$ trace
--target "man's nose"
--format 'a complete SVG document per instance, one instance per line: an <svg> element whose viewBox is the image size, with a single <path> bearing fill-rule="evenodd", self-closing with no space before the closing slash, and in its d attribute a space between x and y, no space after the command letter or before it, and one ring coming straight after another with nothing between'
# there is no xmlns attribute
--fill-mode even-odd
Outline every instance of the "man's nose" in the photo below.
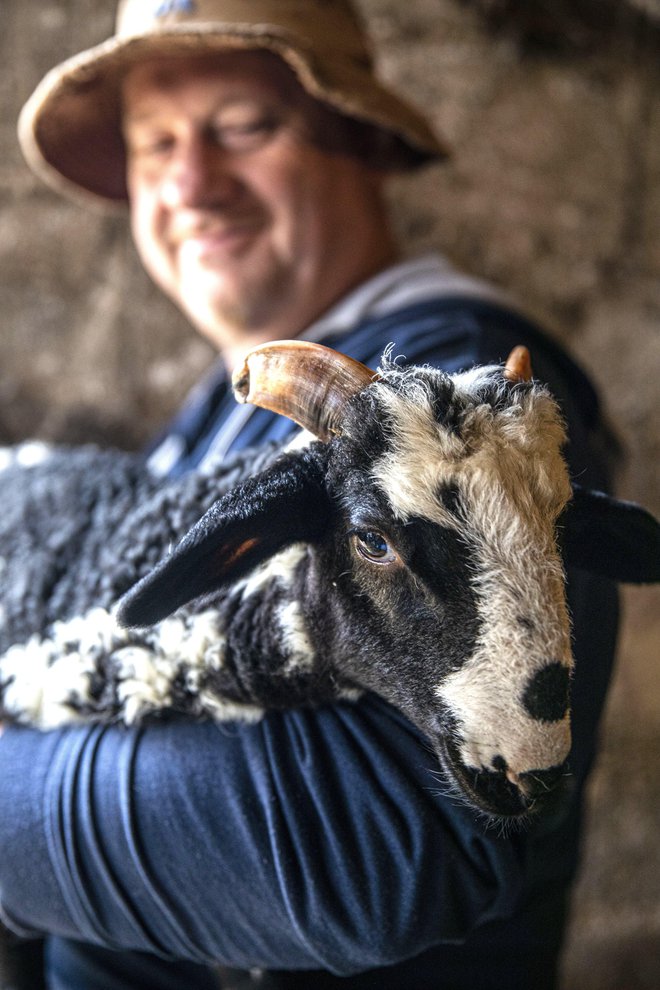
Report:
<svg viewBox="0 0 660 990"><path fill-rule="evenodd" d="M225 151L202 136L198 136L189 140L177 148L169 163L167 172L163 179L161 193L163 203L170 208L209 208L222 206L231 201L240 185L239 180L231 168L230 156Z"/></svg>

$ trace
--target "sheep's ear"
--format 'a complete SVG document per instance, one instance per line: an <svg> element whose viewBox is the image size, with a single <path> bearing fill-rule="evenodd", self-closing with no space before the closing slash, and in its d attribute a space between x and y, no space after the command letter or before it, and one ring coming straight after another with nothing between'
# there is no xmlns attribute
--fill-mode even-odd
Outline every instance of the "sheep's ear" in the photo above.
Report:
<svg viewBox="0 0 660 990"><path fill-rule="evenodd" d="M634 503L618 500L600 492L586 490L575 484L573 488L574 494L560 520L560 537L567 566L584 569L617 581L635 583L650 583L660 581L660 523L647 511Z"/></svg>
<svg viewBox="0 0 660 990"><path fill-rule="evenodd" d="M125 626L148 626L160 621L181 606L242 577L265 559L292 543L315 541L327 528L330 507L324 484L324 458L312 449L284 455L271 467L234 489L215 503L188 533L174 551L122 598L118 611L119 622Z"/></svg>

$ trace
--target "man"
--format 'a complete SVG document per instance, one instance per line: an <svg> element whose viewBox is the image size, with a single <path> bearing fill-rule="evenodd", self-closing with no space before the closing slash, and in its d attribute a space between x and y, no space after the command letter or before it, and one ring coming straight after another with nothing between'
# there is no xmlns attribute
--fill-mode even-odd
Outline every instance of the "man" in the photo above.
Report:
<svg viewBox="0 0 660 990"><path fill-rule="evenodd" d="M54 989L218 987L214 964L252 971L251 984L275 987L546 988L554 986L568 891L576 864L581 799L612 659L617 602L609 585L578 573L569 586L575 633L573 788L557 813L506 836L451 799L423 738L394 710L373 696L357 704L271 714L256 726L223 727L179 721L133 730L91 728L45 734L8 728L0 740L0 903L7 923L23 934L46 932L48 985ZM390 341L411 361L430 361L450 370L504 357L515 343L531 346L536 372L560 398L570 427L569 462L585 483L602 488L607 482L597 401L589 384L569 359L490 288L455 273L438 257L402 262L390 231L381 192L388 173L443 156L445 149L422 119L376 80L358 23L345 0L220 0L156 3L127 0L121 5L117 37L54 70L37 90L22 115L20 133L29 161L50 183L110 200L128 200L134 238L148 272L220 351L221 359L150 452L152 469L175 474L256 441L284 438L292 426L267 412L234 407L226 373L247 347L262 340L298 336L327 342L372 365Z"/></svg>

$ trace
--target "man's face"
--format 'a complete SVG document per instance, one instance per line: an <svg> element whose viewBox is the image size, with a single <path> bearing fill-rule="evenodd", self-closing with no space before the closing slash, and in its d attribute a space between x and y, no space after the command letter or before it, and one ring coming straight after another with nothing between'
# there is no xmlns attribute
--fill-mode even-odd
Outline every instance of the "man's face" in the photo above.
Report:
<svg viewBox="0 0 660 990"><path fill-rule="evenodd" d="M200 330L225 349L271 337L294 336L345 292L390 261L393 253L383 216L379 176L354 157L330 150L336 118L304 92L289 69L276 57L264 52L233 52L207 58L185 57L153 60L133 68L124 83L124 130L128 152L128 175L133 235L145 266L159 286L178 303Z"/></svg>

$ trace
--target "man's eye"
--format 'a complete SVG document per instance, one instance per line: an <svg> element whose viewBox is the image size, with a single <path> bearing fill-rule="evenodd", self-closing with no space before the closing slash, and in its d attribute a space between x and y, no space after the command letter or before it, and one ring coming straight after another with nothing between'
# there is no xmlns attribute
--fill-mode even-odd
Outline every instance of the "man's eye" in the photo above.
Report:
<svg viewBox="0 0 660 990"><path fill-rule="evenodd" d="M380 532L373 530L368 530L364 531L354 531L353 536L354 544L357 551L363 558L372 562L380 564L390 564L398 560L398 556L386 539Z"/></svg>
<svg viewBox="0 0 660 990"><path fill-rule="evenodd" d="M231 123L219 124L215 129L214 136L217 144L229 150L239 151L248 150L259 145L267 140L276 128L276 123L271 117L257 117Z"/></svg>
<svg viewBox="0 0 660 990"><path fill-rule="evenodd" d="M165 155L170 151L173 145L173 141L171 137L163 135L164 136L149 137L141 138L129 143L129 152L133 158L147 157L156 157Z"/></svg>

